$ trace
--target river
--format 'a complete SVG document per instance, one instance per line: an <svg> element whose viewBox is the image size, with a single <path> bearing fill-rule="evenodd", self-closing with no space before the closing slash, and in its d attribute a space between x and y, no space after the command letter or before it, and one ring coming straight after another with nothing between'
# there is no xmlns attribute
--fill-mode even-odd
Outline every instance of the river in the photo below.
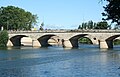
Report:
<svg viewBox="0 0 120 77"><path fill-rule="evenodd" d="M116 46L112 49L106 50L108 49L99 49L99 47L95 45L80 45L80 47L79 48L71 49L67 49L60 47L56 46L52 47L42 48L22 47L18 48L7 49L0 50L0 77L120 77L120 46Z"/></svg>

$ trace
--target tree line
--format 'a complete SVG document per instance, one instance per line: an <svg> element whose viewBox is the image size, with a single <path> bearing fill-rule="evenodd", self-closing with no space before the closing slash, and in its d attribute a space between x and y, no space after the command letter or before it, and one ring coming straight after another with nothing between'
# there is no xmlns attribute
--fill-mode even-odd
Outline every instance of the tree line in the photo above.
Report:
<svg viewBox="0 0 120 77"><path fill-rule="evenodd" d="M111 29L111 26L109 25L108 24L106 21L96 22L98 23L91 21L93 20L86 22L84 22L80 25L79 25L78 29Z"/></svg>

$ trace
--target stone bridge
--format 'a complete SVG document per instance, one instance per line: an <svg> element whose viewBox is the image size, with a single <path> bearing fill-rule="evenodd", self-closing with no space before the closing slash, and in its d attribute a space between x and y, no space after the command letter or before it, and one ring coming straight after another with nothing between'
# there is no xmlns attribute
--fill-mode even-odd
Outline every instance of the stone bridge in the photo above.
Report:
<svg viewBox="0 0 120 77"><path fill-rule="evenodd" d="M94 44L98 44L100 48L113 48L113 40L120 36L120 31L112 30L53 30L55 31L51 30L50 31L48 30L44 31L11 31L7 32L9 33L9 40L7 45L10 46L21 46L21 39L24 37L28 37L32 39L32 46L35 47L44 47L49 45L48 42L49 38L50 39L54 36L58 37L57 38L53 38L54 39L58 42L56 43L59 43L63 45L63 47L78 47L78 39L82 37L84 37L89 38L92 42Z"/></svg>

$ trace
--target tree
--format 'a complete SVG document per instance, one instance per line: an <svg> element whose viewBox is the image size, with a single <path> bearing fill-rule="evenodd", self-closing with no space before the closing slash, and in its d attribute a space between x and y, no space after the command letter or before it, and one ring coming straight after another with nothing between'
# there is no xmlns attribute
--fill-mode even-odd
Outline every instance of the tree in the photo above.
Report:
<svg viewBox="0 0 120 77"><path fill-rule="evenodd" d="M103 0L108 2L108 3L105 7L104 5L104 10L105 12L101 14L107 18L102 18L105 20L112 20L112 23L116 22L119 26L120 24L120 0Z"/></svg>
<svg viewBox="0 0 120 77"><path fill-rule="evenodd" d="M3 27L4 29L9 30L31 30L31 27L37 23L37 17L38 19L37 15L33 15L33 14L29 12L24 10L24 9L13 6L9 6L5 7L1 7L0 10L0 27L4 26Z"/></svg>
<svg viewBox="0 0 120 77"><path fill-rule="evenodd" d="M109 27L107 22L105 21L101 21L100 23L99 21L95 27L95 29L108 29L108 27Z"/></svg>
<svg viewBox="0 0 120 77"><path fill-rule="evenodd" d="M81 25L79 25L78 29L93 29L94 28L92 19L91 21L81 23L83 24Z"/></svg>
<svg viewBox="0 0 120 77"><path fill-rule="evenodd" d="M42 22L40 26L40 30L43 30L44 22Z"/></svg>
<svg viewBox="0 0 120 77"><path fill-rule="evenodd" d="M92 19L91 21L88 21L88 29L93 29L94 28Z"/></svg>
<svg viewBox="0 0 120 77"><path fill-rule="evenodd" d="M7 44L9 37L7 31L1 31L0 34L0 47L6 47L7 45Z"/></svg>

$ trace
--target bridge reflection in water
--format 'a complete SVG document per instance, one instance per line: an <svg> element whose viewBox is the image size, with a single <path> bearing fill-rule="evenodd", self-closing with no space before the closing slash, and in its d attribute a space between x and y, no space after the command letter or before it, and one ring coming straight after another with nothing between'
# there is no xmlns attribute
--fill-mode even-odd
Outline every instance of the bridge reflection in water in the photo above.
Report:
<svg viewBox="0 0 120 77"><path fill-rule="evenodd" d="M58 44L59 45L61 45L66 48L78 47L79 46L78 43L78 39L82 37L90 38L89 39L93 42L91 43L99 45L99 48L113 48L113 43L114 39L118 38L120 35L120 31L112 30L47 30L43 31L12 31L8 32L9 34L9 40L7 45L10 46L21 46L24 44L22 43L27 43L28 47L30 44L30 46L37 47L45 47L50 46L49 42L54 42ZM25 38L26 37L28 38Z"/></svg>

